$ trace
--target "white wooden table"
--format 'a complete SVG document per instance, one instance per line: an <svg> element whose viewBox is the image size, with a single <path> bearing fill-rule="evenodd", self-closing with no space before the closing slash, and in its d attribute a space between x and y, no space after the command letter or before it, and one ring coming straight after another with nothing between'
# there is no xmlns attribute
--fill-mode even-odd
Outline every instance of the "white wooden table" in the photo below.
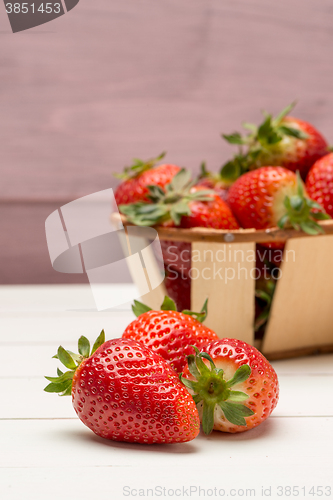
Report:
<svg viewBox="0 0 333 500"><path fill-rule="evenodd" d="M0 388L0 500L55 500L145 498L263 498L333 498L333 354L273 362L279 377L281 393L278 405L272 416L257 429L237 435L229 435L215 432L209 438L201 435L191 443L147 446L112 442L97 437L79 421L72 407L70 398L62 398L42 391L47 382L42 376L55 374L57 361L51 358L60 344L72 350L76 349L78 337L83 334L94 341L101 329L105 329L107 338L119 337L128 323L134 318L128 305L113 311L95 312L89 287L82 285L51 286L0 286ZM115 285L114 294L119 293L132 285Z"/></svg>

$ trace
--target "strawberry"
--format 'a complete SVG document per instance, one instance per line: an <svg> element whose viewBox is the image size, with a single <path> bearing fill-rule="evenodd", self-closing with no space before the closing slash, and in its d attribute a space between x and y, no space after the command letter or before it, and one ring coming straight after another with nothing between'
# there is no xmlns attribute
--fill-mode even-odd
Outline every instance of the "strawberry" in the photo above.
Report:
<svg viewBox="0 0 333 500"><path fill-rule="evenodd" d="M268 361L257 349L246 343L235 339L224 338L209 344L201 354L195 347L195 355L188 355L188 364L180 378L189 390L197 406L204 433L209 434L213 429L231 433L242 432L254 428L265 420L271 413L276 406L279 394L279 387L276 373Z"/></svg>
<svg viewBox="0 0 333 500"><path fill-rule="evenodd" d="M218 176L218 174L216 175L212 173L208 176L204 178L203 178L198 181L197 185L205 188L214 190L222 200L226 202L227 201L228 187L225 183L222 182Z"/></svg>
<svg viewBox="0 0 333 500"><path fill-rule="evenodd" d="M295 102L285 109L275 118L265 113L265 118L262 124L258 127L252 124L243 124L251 132L243 137L239 132L223 136L229 143L238 145L240 149L237 155L223 166L220 175L221 179L228 183L232 182L244 172L267 165L276 166L282 166L295 172L298 170L304 180L312 164L328 152L328 144L322 135L309 123L296 118L285 116L294 108Z"/></svg>
<svg viewBox="0 0 333 500"><path fill-rule="evenodd" d="M171 270L173 269L178 272L181 277L187 277L190 271L191 267L191 243L187 242L180 241L164 240L160 240L164 263L167 268Z"/></svg>
<svg viewBox="0 0 333 500"><path fill-rule="evenodd" d="M202 313L193 313L189 311L177 312L175 304L172 300L166 297L159 311L153 311L146 306L136 301L132 311L138 316L125 330L122 337L126 339L132 339L143 343L156 353L163 357L177 373L180 373L186 364L186 356L194 351L191 345L201 347L218 338L215 332L200 323L205 319L207 312L207 300L201 312Z"/></svg>
<svg viewBox="0 0 333 500"><path fill-rule="evenodd" d="M220 174L218 173L209 172L206 168L206 164L203 162L201 165L201 172L199 176L199 179L197 183L198 186L202 186L206 188L214 190L223 201L227 202L227 198L229 183L225 183L222 179Z"/></svg>
<svg viewBox="0 0 333 500"><path fill-rule="evenodd" d="M331 153L316 161L309 172L306 181L306 188L310 197L324 207L325 211L333 218L333 153Z"/></svg>
<svg viewBox="0 0 333 500"><path fill-rule="evenodd" d="M135 158L133 165L125 168L124 173L120 174L116 174L116 176L124 181L118 186L115 193L116 205L133 203L144 200L147 201L149 192L147 186L152 185L159 186L163 189L166 184L170 183L175 174L180 171L180 167L170 164L163 164L156 167L154 165L166 155L163 153L156 158L144 161Z"/></svg>
<svg viewBox="0 0 333 500"><path fill-rule="evenodd" d="M316 221L328 218L327 214L324 213L322 207L308 197L299 175L282 167L267 166L244 174L230 187L228 195L228 202L237 219L244 228L264 229L278 226L282 228L286 226L293 227L298 230L302 230L310 234L316 234L323 231Z"/></svg>
<svg viewBox="0 0 333 500"><path fill-rule="evenodd" d="M166 276L164 282L168 296L175 302L178 311L186 310L190 309L191 305L191 277L184 275L182 276L178 271L170 266L165 266Z"/></svg>
<svg viewBox="0 0 333 500"><path fill-rule="evenodd" d="M46 377L51 383L44 389L48 392L58 392L62 395L71 395L74 408L81 421L100 437L117 441L145 443L176 443L189 441L195 438L199 432L200 424L197 411L193 400L172 369L161 357L150 350L147 346L130 339L116 339L105 342L103 331L90 352L89 342L84 336L79 339L79 356L59 347L57 357L69 370L64 373L58 371L58 378Z"/></svg>
<svg viewBox="0 0 333 500"><path fill-rule="evenodd" d="M127 205L119 205L119 211L126 215L129 221L137 225L148 226L158 225L179 226L183 228L200 227L206 227L218 229L237 229L239 226L227 204L213 191L204 189L194 185L196 181L191 181L191 174L183 168L181 171L177 173L169 184L165 186L165 192L159 186L148 186L150 194L149 197L152 203L144 202L140 202Z"/></svg>

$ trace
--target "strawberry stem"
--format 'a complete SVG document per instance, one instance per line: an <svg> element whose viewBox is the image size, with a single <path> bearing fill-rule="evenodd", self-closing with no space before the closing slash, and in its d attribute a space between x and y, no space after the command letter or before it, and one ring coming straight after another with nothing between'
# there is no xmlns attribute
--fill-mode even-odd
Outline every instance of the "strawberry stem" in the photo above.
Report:
<svg viewBox="0 0 333 500"><path fill-rule="evenodd" d="M243 135L236 131L230 135L222 134L222 136L229 144L238 145L239 149L238 153L229 161L221 167L220 174L222 181L229 184L233 182L244 173L255 168L269 164L269 151L282 141L286 136L300 140L306 140L309 136L299 128L295 128L289 125L284 119L294 107L297 102L294 102L288 106L275 118L266 112L263 112L264 120L259 126L247 123L243 124L244 128L250 130L249 134Z"/></svg>
<svg viewBox="0 0 333 500"><path fill-rule="evenodd" d="M147 186L149 191L149 202L140 202L119 206L119 211L127 217L128 221L136 225L143 226L152 226L162 223L171 219L177 227L180 225L182 217L191 215L191 210L189 205L191 201L211 201L214 194L214 190L200 190L192 192L191 190L195 184L197 180L191 180L191 173L187 170L183 168L174 176L170 183L165 186L165 191L156 185Z"/></svg>
<svg viewBox="0 0 333 500"><path fill-rule="evenodd" d="M124 181L125 180L136 177L140 175L144 172L151 169L155 166L157 162L164 158L167 152L163 152L158 156L145 161L137 158L133 159L133 164L129 167L125 167L123 173L118 174L114 174L115 177L120 179Z"/></svg>
<svg viewBox="0 0 333 500"><path fill-rule="evenodd" d="M105 341L105 334L103 329L102 331L96 340L90 353L90 342L86 337L81 336L78 341L78 348L79 354L72 353L71 351L65 349L61 346L59 346L57 353L53 358L59 359L64 366L70 369L64 373L57 367L57 377L44 377L50 382L43 390L50 393L59 393L60 396L64 396L71 395L72 387L72 382L75 371L79 367L83 360L89 358Z"/></svg>
<svg viewBox="0 0 333 500"><path fill-rule="evenodd" d="M297 194L292 196L286 196L284 202L286 212L278 222L278 227L283 228L287 226L291 226L297 230L302 230L308 234L313 235L324 232L323 228L315 221L319 220L330 219L329 215L324 211L323 207L308 197L305 192L304 187L299 171L297 171Z"/></svg>
<svg viewBox="0 0 333 500"><path fill-rule="evenodd" d="M249 365L245 364L239 367L233 377L228 381L224 379L224 370L216 368L215 364L211 357L206 353L200 353L197 347L192 346L195 351L195 355L190 355L187 357L189 373L193 376L194 380L187 379L181 374L180 379L185 386L189 389L196 404L202 403L203 408L202 421L203 432L208 435L212 432L214 425L214 416L216 405L221 408L226 419L235 425L243 426L247 426L245 418L254 414L252 410L240 402L247 400L249 396L244 392L230 390L233 386L241 383L248 379L251 373L251 369ZM203 359L209 360L210 368L204 363Z"/></svg>

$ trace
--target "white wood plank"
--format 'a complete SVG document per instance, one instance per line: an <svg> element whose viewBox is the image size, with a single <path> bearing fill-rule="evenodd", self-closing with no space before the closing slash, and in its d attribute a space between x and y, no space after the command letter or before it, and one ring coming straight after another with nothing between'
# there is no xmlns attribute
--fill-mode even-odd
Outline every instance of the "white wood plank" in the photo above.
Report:
<svg viewBox="0 0 333 500"><path fill-rule="evenodd" d="M0 406L0 419L21 418L77 418L70 397L60 397L55 394L44 393L43 388L48 384L47 380L40 376L35 378L0 378L0 392L6 404ZM280 387L280 398L277 406L273 413L274 417L301 416L333 416L333 398L321 396L332 393L333 376L283 376L279 376ZM51 376L55 374L55 368L52 363L53 369L49 369L46 373ZM314 395L315 403L309 401L309 394Z"/></svg>
<svg viewBox="0 0 333 500"><path fill-rule="evenodd" d="M135 319L135 315L131 311L117 312L101 312L97 313L83 312L70 312L66 313L60 312L57 313L44 311L39 313L35 312L13 313L0 315L0 324L1 328L0 339L0 345L29 344L37 344L41 345L45 344L64 343L72 342L77 343L78 338L83 334L92 341L96 339L101 330L104 329L106 334L106 339L120 337L129 323Z"/></svg>
<svg viewBox="0 0 333 500"><path fill-rule="evenodd" d="M296 463L303 466L309 465L309 461L318 468L333 463L333 447L327 445L332 439L333 417L311 417L297 418L271 417L258 427L247 432L234 435L216 432L207 437L202 435L189 443L147 446L138 444L118 443L100 438L93 433L78 420L32 420L24 421L2 420L0 424L2 448L7 452L0 454L0 467L33 467L112 466L142 467L148 470L157 463L161 468L173 466L195 466L199 463L208 465L216 460L219 464L227 462L238 468L251 464L260 469L260 464L266 463L273 467L284 465L292 466Z"/></svg>
<svg viewBox="0 0 333 500"><path fill-rule="evenodd" d="M96 309L90 285L4 285L0 286L0 314L5 311L30 311L61 311L86 310L91 311ZM130 296L136 288L134 284L128 284L119 284L109 285L115 296L120 292L128 292ZM130 310L130 304L126 304L116 309Z"/></svg>
<svg viewBox="0 0 333 500"><path fill-rule="evenodd" d="M181 467L175 467L170 460L168 467L160 467L157 463L148 467L100 466L78 467L75 462L69 467L62 467L59 463L56 467L30 468L0 468L1 493L6 500L57 500L61 499L86 500L103 498L119 500L127 497L152 498L187 497L196 500L209 497L218 498L228 497L241 498L264 498L263 489L270 499L277 500L288 497L279 495L279 486L289 486L298 485L300 498L304 498L302 487L305 487L306 498L313 498L308 492L314 486L321 485L325 486L332 485L331 474L331 464L313 464L311 460L306 464L294 463L292 467L282 462L277 470L264 460L260 465L251 461L240 472L231 456L221 466L220 462L199 465L199 455L195 466L188 467L185 459Z"/></svg>
<svg viewBox="0 0 333 500"><path fill-rule="evenodd" d="M61 418L78 418L72 406L71 397L61 397L56 394L52 394L46 393L43 389L49 382L42 376L37 378L0 378L0 390L7 405L1 405L0 410L0 419L20 419ZM57 372L51 373L51 371L47 373L51 376L55 376Z"/></svg>
<svg viewBox="0 0 333 500"><path fill-rule="evenodd" d="M277 283L269 319L263 341L262 349L265 354L307 347L333 344L333 310L332 306L333 290L333 269L332 260L333 236L324 236L320 238L308 238L290 239L286 245L285 254L292 258L285 258L281 265L281 278Z"/></svg>
<svg viewBox="0 0 333 500"><path fill-rule="evenodd" d="M191 265L193 273L191 288L191 310L200 310L204 302L208 297L208 315L205 324L216 332L219 337L232 337L253 344L254 338L253 324L254 316L254 293L255 283L251 275L255 260L255 243L227 244L222 243L192 242L192 260Z"/></svg>
<svg viewBox="0 0 333 500"><path fill-rule="evenodd" d="M326 355L319 355L304 357L294 358L282 360L276 360L271 363L274 368L278 374L333 374L333 354L328 354Z"/></svg>
<svg viewBox="0 0 333 500"><path fill-rule="evenodd" d="M0 373L0 377L40 377L45 375L53 376L56 372L56 368L61 365L56 359L51 359L56 353L59 346L59 342L54 342L44 346L22 344L14 346L1 345L0 348L1 354ZM63 347L77 353L77 342L65 342Z"/></svg>

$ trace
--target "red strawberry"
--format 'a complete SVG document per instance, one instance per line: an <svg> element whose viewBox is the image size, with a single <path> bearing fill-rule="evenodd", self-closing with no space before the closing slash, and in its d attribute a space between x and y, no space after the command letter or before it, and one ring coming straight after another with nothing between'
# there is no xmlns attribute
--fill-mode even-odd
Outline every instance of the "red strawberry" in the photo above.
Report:
<svg viewBox="0 0 333 500"><path fill-rule="evenodd" d="M218 339L216 333L203 325L196 319L189 314L193 314L203 322L206 314L204 307L201 313L197 314L186 311L182 313L176 311L176 306L167 296L159 311L153 311L136 301L133 310L138 318L128 325L123 334L123 338L132 339L145 344L156 353L163 357L177 373L181 372L186 364L186 356L194 351L191 345L201 347L214 340Z"/></svg>
<svg viewBox="0 0 333 500"><path fill-rule="evenodd" d="M264 245L256 244L256 251L257 267L265 263L271 267L279 268L284 259L284 255L282 250L277 248L278 249L272 248L274 249L267 249ZM259 265L257 264L260 260ZM278 271L275 272L278 274Z"/></svg>
<svg viewBox="0 0 333 500"><path fill-rule="evenodd" d="M309 172L306 181L306 188L310 197L321 205L330 216L333 217L333 152L316 161Z"/></svg>
<svg viewBox="0 0 333 500"><path fill-rule="evenodd" d="M152 203L139 202L128 205L119 205L119 211L126 215L128 220L137 225L148 226L159 225L163 224L168 226L172 225L179 226L183 228L198 227L206 227L218 229L237 229L239 226L228 205L219 198L213 191L204 189L194 185L191 181L191 174L182 168L165 188L165 192L156 186L149 186L150 196Z"/></svg>
<svg viewBox="0 0 333 500"><path fill-rule="evenodd" d="M315 221L329 217L324 214L321 207L307 196L300 177L290 170L280 167L269 167L260 168L242 175L229 189L228 200L230 207L243 228L265 229L277 226L282 228L288 225L311 234L316 234L323 230ZM316 209L321 211L316 213Z"/></svg>
<svg viewBox="0 0 333 500"><path fill-rule="evenodd" d="M180 241L160 240L164 263L169 270L174 269L179 273L181 277L187 277L191 268L191 243Z"/></svg>
<svg viewBox="0 0 333 500"><path fill-rule="evenodd" d="M218 229L239 229L239 226L232 212L227 204L217 195L213 195L210 201L192 201L189 206L192 215L183 216L181 223L182 228L202 227ZM192 189L193 194L200 193L200 187L196 187Z"/></svg>
<svg viewBox="0 0 333 500"><path fill-rule="evenodd" d="M206 168L205 162L201 164L201 172L199 180L197 184L198 186L202 186L206 188L214 190L223 201L227 201L227 197L229 185L224 182L221 178L220 174L218 173L209 172Z"/></svg>
<svg viewBox="0 0 333 500"><path fill-rule="evenodd" d="M246 343L235 339L224 338L210 344L201 354L196 348L196 354L188 356L188 365L185 369L181 379L192 395L197 405L204 432L208 435L213 429L221 431L233 433L246 431L255 427L264 421L271 413L276 406L279 394L279 387L276 373L268 361L257 349Z"/></svg>
<svg viewBox="0 0 333 500"><path fill-rule="evenodd" d="M166 155L163 152L158 158L149 160L145 162L137 159L134 162L133 166L125 168L125 172L122 174L117 174L116 176L124 181L118 186L115 193L116 205L133 203L144 200L147 201L149 192L147 187L150 185L160 186L162 188L172 180L176 173L180 171L180 167L170 164L165 164L155 167L155 163L160 160Z"/></svg>
<svg viewBox="0 0 333 500"><path fill-rule="evenodd" d="M58 378L45 377L52 382L44 389L48 392L61 392L63 396L72 394L73 406L80 420L96 434L104 438L119 441L146 443L176 443L189 441L195 438L199 432L200 424L195 404L175 373L165 361L147 347L135 341L126 339L116 339L104 342L104 331L90 353L89 341L83 336L79 341L79 357L60 347L58 351L58 358L70 370L63 374L58 371Z"/></svg>
<svg viewBox="0 0 333 500"><path fill-rule="evenodd" d="M181 275L178 271L170 266L165 266L166 276L164 282L168 296L176 303L177 309L178 311L189 310L191 307L191 278L185 275Z"/></svg>
<svg viewBox="0 0 333 500"><path fill-rule="evenodd" d="M270 115L265 114L264 122L259 127L251 124L245 124L246 128L250 129L250 134L243 136L237 132L230 135L222 135L229 143L239 145L240 149L239 153L221 168L221 179L230 183L239 177L244 172L267 165L276 166L282 166L295 172L298 170L304 180L312 164L328 152L328 144L322 135L309 123L296 118L286 116L294 106L293 104L284 109L275 119Z"/></svg>

